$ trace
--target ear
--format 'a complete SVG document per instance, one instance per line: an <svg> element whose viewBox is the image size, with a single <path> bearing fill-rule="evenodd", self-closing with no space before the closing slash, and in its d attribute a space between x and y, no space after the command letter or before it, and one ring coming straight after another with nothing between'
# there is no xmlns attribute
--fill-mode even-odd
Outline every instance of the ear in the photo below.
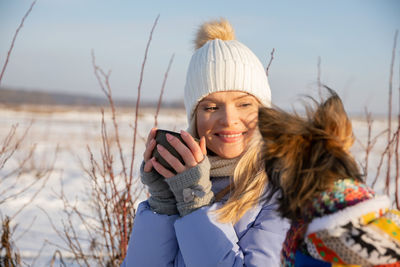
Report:
<svg viewBox="0 0 400 267"><path fill-rule="evenodd" d="M318 106L314 114L313 121L314 126L324 131L329 135L335 138L327 142L331 142L330 145L342 147L345 151L349 151L354 142L351 122L346 113L342 102L339 96L331 89L327 88L330 93L330 97L325 101Z"/></svg>

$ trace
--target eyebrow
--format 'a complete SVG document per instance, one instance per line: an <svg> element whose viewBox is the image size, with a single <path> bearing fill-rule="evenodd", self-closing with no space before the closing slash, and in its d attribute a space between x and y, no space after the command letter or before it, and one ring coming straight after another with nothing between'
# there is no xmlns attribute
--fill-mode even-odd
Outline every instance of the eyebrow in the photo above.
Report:
<svg viewBox="0 0 400 267"><path fill-rule="evenodd" d="M233 99L233 100L237 100L243 98L245 98L250 97L255 98L251 95L248 94L246 95L239 96Z"/></svg>
<svg viewBox="0 0 400 267"><path fill-rule="evenodd" d="M257 99L252 96L253 95L246 94L248 95L243 95L236 97L232 99L233 101L242 99L243 98L251 97L252 99L255 98L254 99L257 103ZM214 102L221 102L220 100L212 98L206 98L201 101L202 102L207 102L205 101Z"/></svg>

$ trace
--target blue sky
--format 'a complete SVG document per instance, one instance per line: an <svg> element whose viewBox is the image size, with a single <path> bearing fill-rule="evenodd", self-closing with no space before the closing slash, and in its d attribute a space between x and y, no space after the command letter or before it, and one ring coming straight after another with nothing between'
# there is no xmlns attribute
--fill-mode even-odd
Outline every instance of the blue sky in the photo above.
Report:
<svg viewBox="0 0 400 267"><path fill-rule="evenodd" d="M224 16L232 23L236 31L237 39L249 47L260 59L265 66L268 62L271 49L276 49L269 76L273 103L284 108L290 107L303 94L315 95L318 57L321 57L322 81L340 93L349 112L362 114L365 107L376 113L383 113L387 111L389 71L395 29L400 29L400 1L393 0L279 1L217 1L188 1L68 0L38 0L19 35L2 84L4 86L29 90L40 90L98 95L102 93L93 74L91 63L91 48L95 51L98 64L106 70L112 70L111 82L115 98L135 98L141 65L148 36L155 18L160 13L160 19L154 35L144 76L142 98L157 99L169 58L175 52L175 58L166 87L165 96L167 100L183 99L183 90L187 66L193 51L192 41L197 27L204 21ZM3 64L15 30L32 1L24 0L0 0L0 67ZM399 40L396 56L394 87L398 100L400 44Z"/></svg>

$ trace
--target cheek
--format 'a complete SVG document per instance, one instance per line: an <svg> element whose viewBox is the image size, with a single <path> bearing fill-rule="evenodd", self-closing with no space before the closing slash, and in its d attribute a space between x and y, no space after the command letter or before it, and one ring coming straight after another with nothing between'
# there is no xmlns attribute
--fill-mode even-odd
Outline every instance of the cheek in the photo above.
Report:
<svg viewBox="0 0 400 267"><path fill-rule="evenodd" d="M196 125L198 136L200 137L204 136L204 132L203 128L204 130L203 123L201 121L197 120L197 125Z"/></svg>
<svg viewBox="0 0 400 267"><path fill-rule="evenodd" d="M211 129L212 125L212 123L209 117L200 112L199 111L196 115L196 126L199 137L205 136Z"/></svg>

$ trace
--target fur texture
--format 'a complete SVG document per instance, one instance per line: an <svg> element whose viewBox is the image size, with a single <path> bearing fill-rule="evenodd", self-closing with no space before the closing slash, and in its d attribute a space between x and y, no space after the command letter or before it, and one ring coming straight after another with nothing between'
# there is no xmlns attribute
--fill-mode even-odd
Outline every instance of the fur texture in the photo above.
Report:
<svg viewBox="0 0 400 267"><path fill-rule="evenodd" d="M292 222L283 245L281 257L283 266L308 266L310 260L342 265L373 266L389 263L399 266L400 260L400 241L398 237L400 232L400 211L390 209L390 200L385 197L376 197L375 192L363 182L358 167L349 150L354 141L351 123L337 94L327 87L330 94L328 98L321 103L314 101L314 106L306 106L306 117L276 109L264 108L259 109L259 127L264 143L262 155L269 180L268 185L270 189L265 197L269 198L278 191L281 196L278 200L279 210L284 217L289 218Z"/></svg>
<svg viewBox="0 0 400 267"><path fill-rule="evenodd" d="M311 199L329 188L336 180L350 177L360 181L362 180L358 167L349 150L354 141L351 123L344 109L342 102L337 94L332 90L327 88L330 94L327 100L321 103L314 101L314 106L306 106L306 117L295 114L290 114L279 109L263 108L259 109L259 127L264 143L262 155L269 180L270 191L267 198L276 192L281 190L281 197L279 201L279 210L281 215L293 221L301 219L301 215Z"/></svg>
<svg viewBox="0 0 400 267"><path fill-rule="evenodd" d="M221 18L220 20L216 20L207 22L201 25L197 33L195 41L194 40L195 45L195 49L199 49L207 42L211 40L218 39L227 41L235 39L235 35L234 30L230 23L225 19Z"/></svg>

